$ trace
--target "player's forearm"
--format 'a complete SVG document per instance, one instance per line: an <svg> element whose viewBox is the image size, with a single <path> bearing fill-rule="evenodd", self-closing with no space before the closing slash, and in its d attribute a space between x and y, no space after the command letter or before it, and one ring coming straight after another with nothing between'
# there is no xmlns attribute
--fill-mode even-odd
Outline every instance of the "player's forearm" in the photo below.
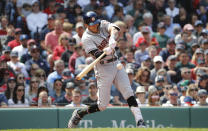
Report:
<svg viewBox="0 0 208 131"><path fill-rule="evenodd" d="M101 51L97 49L90 51L90 54L96 58L97 58L104 53L102 52L104 51ZM104 55L103 59L105 57Z"/></svg>

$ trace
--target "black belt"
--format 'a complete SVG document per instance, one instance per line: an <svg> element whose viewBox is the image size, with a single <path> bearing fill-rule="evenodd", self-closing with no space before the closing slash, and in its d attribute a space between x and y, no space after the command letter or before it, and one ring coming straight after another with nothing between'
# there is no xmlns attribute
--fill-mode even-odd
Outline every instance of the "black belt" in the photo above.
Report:
<svg viewBox="0 0 208 131"><path fill-rule="evenodd" d="M114 58L106 60L104 60L100 61L100 64L104 64L112 62L117 60L117 57L114 57Z"/></svg>

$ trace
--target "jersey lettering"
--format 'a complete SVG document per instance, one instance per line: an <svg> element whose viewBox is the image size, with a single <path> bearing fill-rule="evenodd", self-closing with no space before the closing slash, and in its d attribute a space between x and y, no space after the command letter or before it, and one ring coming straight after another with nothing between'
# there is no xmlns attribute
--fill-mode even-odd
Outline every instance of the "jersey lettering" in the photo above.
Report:
<svg viewBox="0 0 208 131"><path fill-rule="evenodd" d="M105 38L98 47L100 50L103 50L106 46L108 43L108 42Z"/></svg>

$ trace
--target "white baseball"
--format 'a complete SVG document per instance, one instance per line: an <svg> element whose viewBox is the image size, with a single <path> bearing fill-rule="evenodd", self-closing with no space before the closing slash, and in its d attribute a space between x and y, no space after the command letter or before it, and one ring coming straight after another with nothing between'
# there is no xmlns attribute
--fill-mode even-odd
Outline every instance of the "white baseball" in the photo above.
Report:
<svg viewBox="0 0 208 131"><path fill-rule="evenodd" d="M120 63L117 64L117 69L120 70L123 68L123 65Z"/></svg>

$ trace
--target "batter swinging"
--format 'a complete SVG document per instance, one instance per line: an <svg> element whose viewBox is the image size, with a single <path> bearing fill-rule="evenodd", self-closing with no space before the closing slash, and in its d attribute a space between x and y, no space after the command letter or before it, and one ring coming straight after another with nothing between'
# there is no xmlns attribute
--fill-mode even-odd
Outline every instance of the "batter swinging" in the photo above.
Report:
<svg viewBox="0 0 208 131"><path fill-rule="evenodd" d="M94 67L95 75L97 80L98 90L98 100L97 104L91 105L89 107L82 109L78 109L74 111L70 120L69 119L68 128L75 128L78 124L81 119L86 115L92 113L105 110L110 100L110 92L112 84L114 84L118 90L122 93L123 97L126 99L129 106L134 116L136 121L137 127L145 127L142 115L137 103L130 85L129 79L127 74L123 68L118 69L116 65L120 63L117 58L115 54L114 48L116 47L116 40L118 33L120 29L115 25L107 21L98 19L95 12L90 11L85 14L84 19L84 23L87 28L82 37L83 46L86 52L87 53L91 54L94 58L98 58L104 51L107 55Z"/></svg>

